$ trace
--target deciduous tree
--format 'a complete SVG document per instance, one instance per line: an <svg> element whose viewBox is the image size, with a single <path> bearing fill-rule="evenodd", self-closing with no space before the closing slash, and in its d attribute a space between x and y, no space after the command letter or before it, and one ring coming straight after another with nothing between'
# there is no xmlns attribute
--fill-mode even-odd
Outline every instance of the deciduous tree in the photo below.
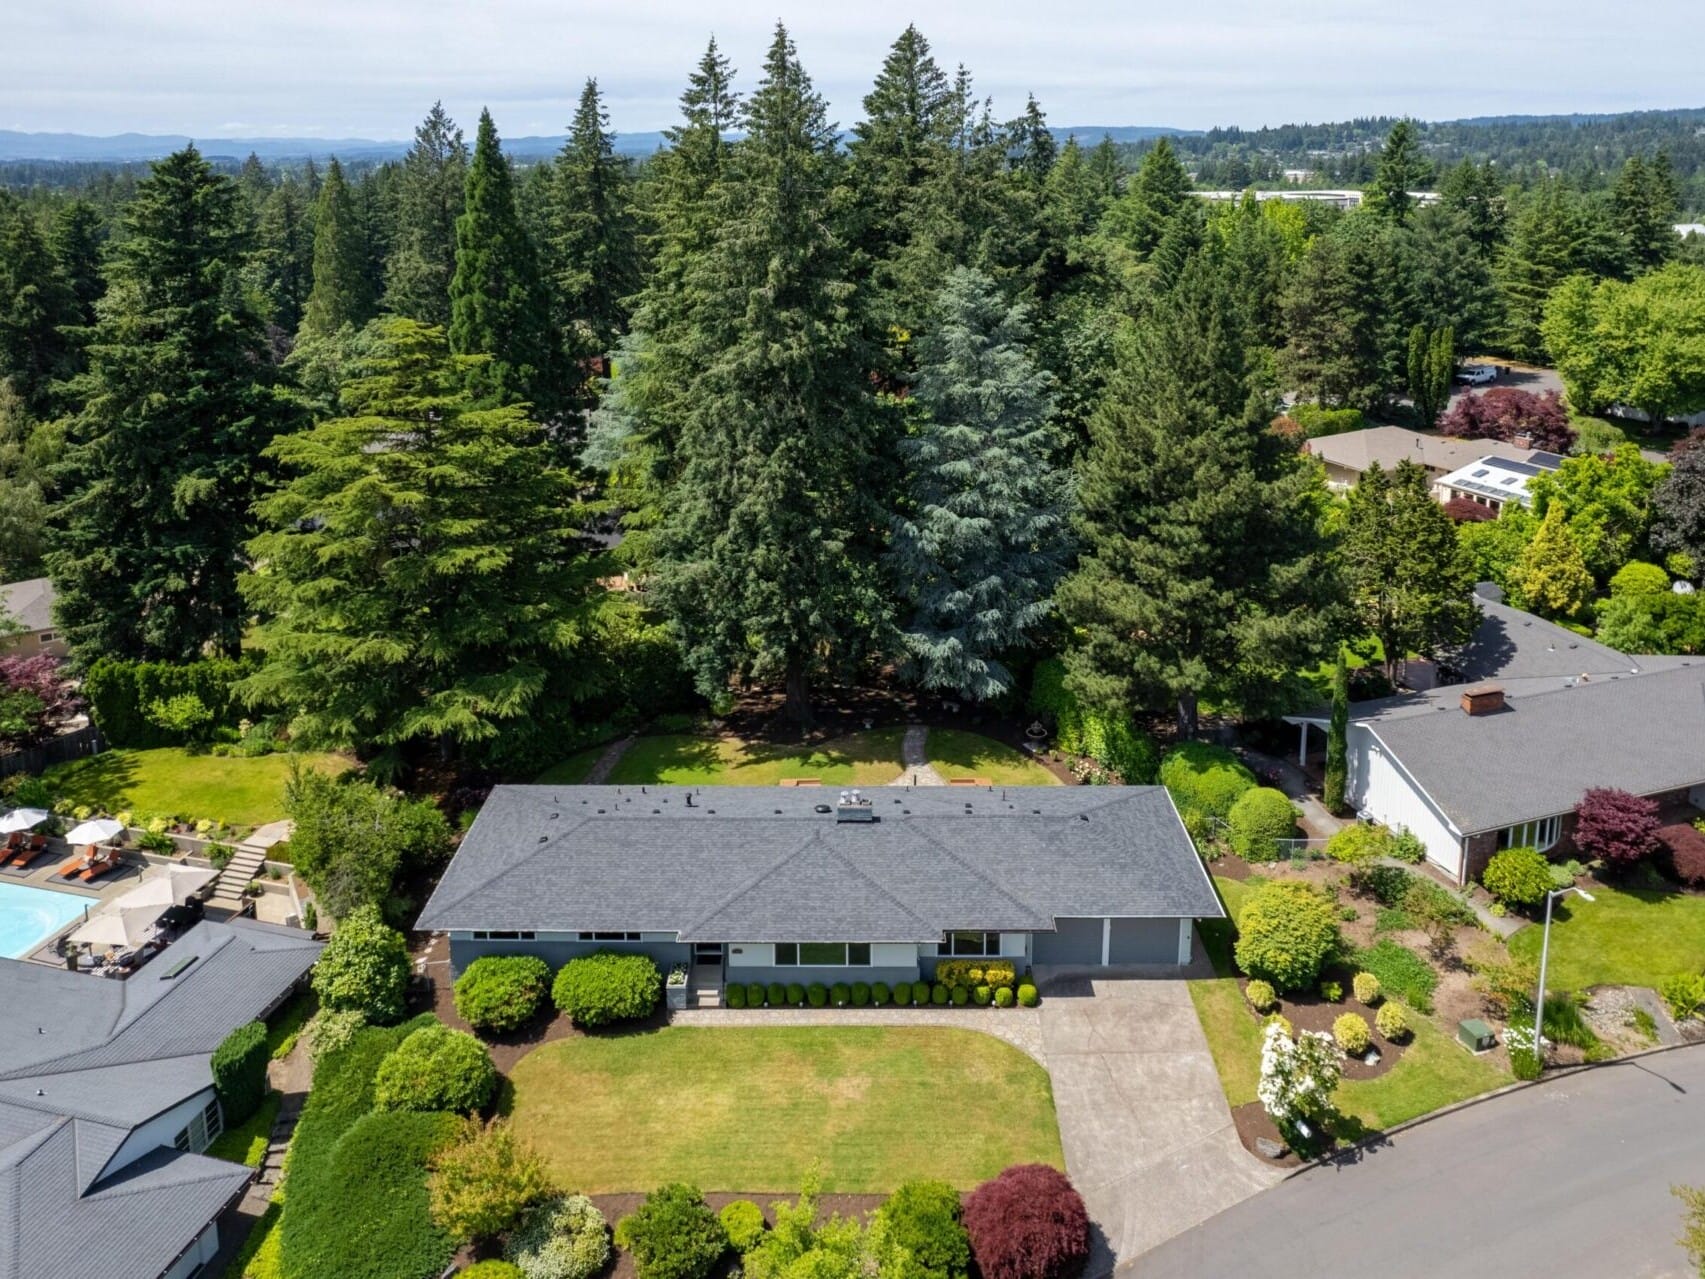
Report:
<svg viewBox="0 0 1705 1279"><path fill-rule="evenodd" d="M1577 437L1559 395L1553 391L1538 394L1510 387L1497 387L1484 392L1463 394L1437 422L1441 433L1454 438L1496 440L1509 443L1523 438L1529 448L1565 455L1573 451Z"/></svg>

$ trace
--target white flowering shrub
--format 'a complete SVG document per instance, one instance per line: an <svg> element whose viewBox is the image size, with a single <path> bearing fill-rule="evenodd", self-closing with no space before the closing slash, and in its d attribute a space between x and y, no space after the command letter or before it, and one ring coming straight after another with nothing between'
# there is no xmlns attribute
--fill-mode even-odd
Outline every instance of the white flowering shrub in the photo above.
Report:
<svg viewBox="0 0 1705 1279"><path fill-rule="evenodd" d="M1536 1048L1533 1027L1525 1024L1511 1024L1505 1031L1503 1037L1513 1073L1518 1080L1536 1080L1541 1073L1542 1061Z"/></svg>
<svg viewBox="0 0 1705 1279"><path fill-rule="evenodd" d="M1264 1033L1258 1099L1287 1139L1295 1138L1303 1121L1311 1121L1317 1132L1320 1119L1332 1110L1332 1096L1341 1078L1340 1054L1330 1035L1303 1030L1293 1041L1278 1025L1269 1025Z"/></svg>

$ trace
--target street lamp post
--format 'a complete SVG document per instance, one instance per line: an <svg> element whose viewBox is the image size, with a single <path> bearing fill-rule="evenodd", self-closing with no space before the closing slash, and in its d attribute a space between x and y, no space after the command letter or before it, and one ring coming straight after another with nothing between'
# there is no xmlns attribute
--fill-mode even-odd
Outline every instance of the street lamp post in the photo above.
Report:
<svg viewBox="0 0 1705 1279"><path fill-rule="evenodd" d="M1535 1011L1534 1034L1534 1051L1537 1059L1543 1064L1543 1047L1542 1022L1549 940L1553 906L1556 899L1574 893L1589 903L1595 900L1591 894L1578 886L1573 885L1547 893L1538 980L1538 988Z"/></svg>

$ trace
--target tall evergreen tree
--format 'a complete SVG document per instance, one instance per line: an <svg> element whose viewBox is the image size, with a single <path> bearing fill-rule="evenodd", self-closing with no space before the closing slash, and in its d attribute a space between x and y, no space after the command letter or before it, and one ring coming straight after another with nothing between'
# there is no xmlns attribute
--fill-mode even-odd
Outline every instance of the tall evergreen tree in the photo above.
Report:
<svg viewBox="0 0 1705 1279"><path fill-rule="evenodd" d="M534 713L586 644L605 593L580 538L575 477L558 466L543 430L518 406L479 408L469 396L466 365L489 357L451 357L441 330L395 317L376 324L373 347L343 391L349 414L278 439L271 450L289 481L259 505L265 528L250 544L250 556L266 569L244 578L244 591L263 616L268 662L244 687L255 699L300 709L293 727L303 740L359 750L381 775L395 775L429 748L475 756Z"/></svg>
<svg viewBox="0 0 1705 1279"><path fill-rule="evenodd" d="M414 133L414 141L401 166L396 215L396 246L386 265L385 307L395 314L442 328L450 323L450 285L456 265L456 222L463 211L468 152L461 130L437 101Z"/></svg>
<svg viewBox="0 0 1705 1279"><path fill-rule="evenodd" d="M1405 459L1390 475L1375 462L1350 493L1343 528L1342 557L1361 632L1376 635L1384 648L1386 677L1395 681L1409 652L1432 658L1467 641L1481 615L1471 597L1474 573L1458 544L1454 523L1431 493L1431 482L1424 469Z"/></svg>
<svg viewBox="0 0 1705 1279"><path fill-rule="evenodd" d="M489 111L482 110L465 189L464 211L456 221L456 267L451 283L450 349L458 355L488 354L493 358L471 368L478 394L502 404L529 402L548 421L554 421L562 405L556 391L549 328L548 294L539 270L535 247L524 229L517 212L512 174Z"/></svg>
<svg viewBox="0 0 1705 1279"><path fill-rule="evenodd" d="M53 403L53 381L67 372L68 346L58 327L70 311L67 294L52 253L31 209L8 191L0 190L0 379L8 379L30 413L45 415Z"/></svg>
<svg viewBox="0 0 1705 1279"><path fill-rule="evenodd" d="M57 213L49 238L50 247L66 297L62 324L86 329L95 322L95 305L105 293L106 286L103 271L104 225L100 213L86 198L68 201Z"/></svg>
<svg viewBox="0 0 1705 1279"><path fill-rule="evenodd" d="M1479 165L1466 159L1446 172L1440 184L1440 204L1443 209L1461 218L1465 230L1483 256L1490 260L1506 237L1509 213L1501 182L1494 166L1489 162Z"/></svg>
<svg viewBox="0 0 1705 1279"><path fill-rule="evenodd" d="M1005 304L989 278L963 267L950 272L938 304L939 316L923 343L913 403L923 417L916 432L900 444L907 471L903 512L896 517L888 563L913 613L901 629L905 674L925 688L985 701L1011 690L1013 678L1002 657L1029 644L1050 611L1053 589L1065 567L1068 551L1068 476L1055 468L1047 375L1038 370L1026 352L1027 327L1022 308Z"/></svg>
<svg viewBox="0 0 1705 1279"><path fill-rule="evenodd" d="M1323 784L1322 802L1329 812L1336 814L1345 811L1348 767L1348 749L1349 687L1347 658L1344 649L1340 645L1333 668L1331 707Z"/></svg>
<svg viewBox="0 0 1705 1279"><path fill-rule="evenodd" d="M371 318L375 305L369 272L368 247L362 216L347 184L339 161L332 157L316 204L312 283L303 312L302 335L324 338L347 326L359 328Z"/></svg>
<svg viewBox="0 0 1705 1279"><path fill-rule="evenodd" d="M1578 245L1580 231L1575 212L1560 179L1546 180L1517 216L1499 260L1497 277L1504 322L1501 344L1520 359L1543 360L1545 352L1540 329L1546 301L1556 285L1583 265Z"/></svg>
<svg viewBox="0 0 1705 1279"><path fill-rule="evenodd" d="M687 666L707 693L719 692L732 674L785 681L787 714L808 721L810 680L815 671L845 665L865 653L885 622L873 540L878 507L867 489L874 451L875 407L868 377L872 350L829 214L839 161L836 134L786 32L778 23L761 82L743 113L747 135L718 189L719 222L715 242L687 272L699 368L684 361L674 371L690 380L670 393L689 406L680 445L683 463L660 535L654 594L683 641Z"/></svg>
<svg viewBox="0 0 1705 1279"><path fill-rule="evenodd" d="M0 582L13 582L43 575L45 540L52 489L51 468L60 453L64 435L59 425L34 422L9 381L0 377Z"/></svg>
<svg viewBox="0 0 1705 1279"><path fill-rule="evenodd" d="M1076 638L1067 660L1070 682L1089 703L1125 709L1163 697L1175 704L1180 734L1195 734L1200 699L1253 697L1287 671L1326 656L1335 637L1342 588L1321 526L1321 482L1269 428L1275 399L1260 385L1226 280L1207 254L1199 254L1122 340L1108 395L1092 423L1092 441L1078 474L1079 535L1086 552L1059 592L1059 605Z"/></svg>
<svg viewBox="0 0 1705 1279"><path fill-rule="evenodd" d="M1407 378L1409 393L1425 428L1432 428L1449 400L1455 365L1454 332L1449 326L1434 330L1418 323L1410 330L1407 357Z"/></svg>
<svg viewBox="0 0 1705 1279"><path fill-rule="evenodd" d="M257 294L264 301L264 318L280 332L292 337L299 331L312 282L314 249L312 215L305 183L286 177L268 195L258 221L257 241L251 270Z"/></svg>
<svg viewBox="0 0 1705 1279"><path fill-rule="evenodd" d="M1633 271L1640 272L1656 268L1675 257L1679 249L1679 239L1674 228L1680 214L1680 198L1669 157L1661 151L1651 162L1636 153L1626 161L1616 183L1612 196L1613 223L1622 248Z"/></svg>
<svg viewBox="0 0 1705 1279"><path fill-rule="evenodd" d="M1372 186L1366 197L1370 208L1398 226L1406 224L1414 206L1413 192L1427 180L1427 165L1420 151L1419 134L1413 121L1404 118L1394 125L1382 147Z"/></svg>
<svg viewBox="0 0 1705 1279"><path fill-rule="evenodd" d="M1108 211L1105 226L1106 234L1143 261L1155 250L1171 221L1191 198L1191 181L1169 140L1162 136L1146 154L1123 194Z"/></svg>
<svg viewBox="0 0 1705 1279"><path fill-rule="evenodd" d="M552 196L549 207L548 266L555 288L558 327L567 345L566 357L576 362L607 355L629 323L631 301L642 283L627 159L617 155L595 79L587 80L564 146L554 168Z"/></svg>
<svg viewBox="0 0 1705 1279"><path fill-rule="evenodd" d="M235 585L252 502L264 483L260 453L289 417L267 384L269 367L259 320L243 306L230 282L242 252L237 190L190 147L156 164L128 207L109 268L109 286L90 345L90 369L74 387L84 407L73 423L58 480L64 497L54 514L49 565L57 592L57 620L79 662L102 656L188 661L208 651L236 655L246 615Z"/></svg>

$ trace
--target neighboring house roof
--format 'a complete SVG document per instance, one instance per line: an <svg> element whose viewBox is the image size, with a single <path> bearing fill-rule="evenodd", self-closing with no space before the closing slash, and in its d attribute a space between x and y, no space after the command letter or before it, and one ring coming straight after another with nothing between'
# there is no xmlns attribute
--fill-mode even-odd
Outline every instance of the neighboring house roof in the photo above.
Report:
<svg viewBox="0 0 1705 1279"><path fill-rule="evenodd" d="M1540 452L1530 452L1522 459L1485 455L1441 477L1437 482L1440 487L1487 497L1500 501L1514 501L1526 506L1532 501L1527 487L1530 480L1543 473L1559 469L1561 460L1558 455Z"/></svg>
<svg viewBox="0 0 1705 1279"><path fill-rule="evenodd" d="M303 932L246 921L203 921L127 980L111 980L19 960L0 959L0 1275L0 1279L82 1279L93 1267L114 1279L154 1279L248 1180L249 1171L231 1164L165 1149L109 1170L108 1163L136 1127L211 1086L210 1054L233 1028L264 1014L311 966L322 947Z"/></svg>
<svg viewBox="0 0 1705 1279"><path fill-rule="evenodd" d="M49 578L38 578L9 584L0 584L0 613L16 619L26 632L34 633L53 629L55 624L52 615L55 593Z"/></svg>
<svg viewBox="0 0 1705 1279"><path fill-rule="evenodd" d="M1220 917L1219 901L1164 789L1155 787L878 788L870 792L878 821L846 824L816 806L835 803L832 790L744 787L499 786L494 789L417 922L425 930L637 931L677 934L683 942L847 941L932 942L951 929L1050 930L1059 916Z"/></svg>
<svg viewBox="0 0 1705 1279"><path fill-rule="evenodd" d="M1524 460L1530 457L1532 450L1492 439L1467 439L1425 434L1394 426L1379 426L1333 435L1316 437L1306 441L1305 449L1325 462L1361 474L1377 462L1383 469L1392 470L1400 461L1409 460L1434 471L1450 471L1482 457L1495 456Z"/></svg>
<svg viewBox="0 0 1705 1279"><path fill-rule="evenodd" d="M1566 812L1592 787L1612 787L1644 795L1705 784L1705 657L1688 664L1644 673L1591 677L1572 686L1510 698L1501 712L1471 716L1449 703L1374 721L1370 731L1465 836Z"/></svg>

